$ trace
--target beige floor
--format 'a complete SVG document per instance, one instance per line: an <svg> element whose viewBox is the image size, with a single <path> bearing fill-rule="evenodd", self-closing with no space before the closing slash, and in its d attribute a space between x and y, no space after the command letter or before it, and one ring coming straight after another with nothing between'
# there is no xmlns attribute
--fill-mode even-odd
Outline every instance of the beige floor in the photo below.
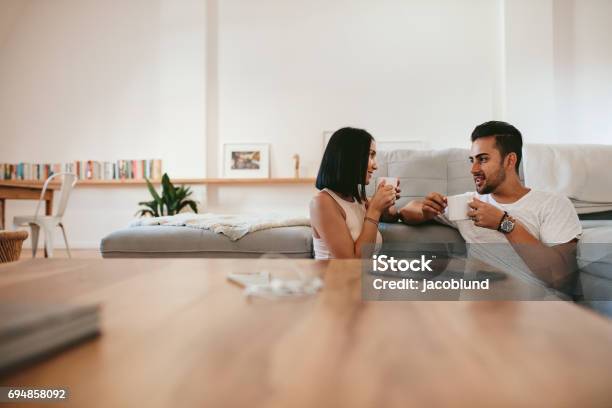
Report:
<svg viewBox="0 0 612 408"><path fill-rule="evenodd" d="M72 258L85 259L100 259L102 258L98 249L72 249L71 252ZM54 258L68 258L67 253L65 249L55 249L54 252ZM21 253L20 260L32 258L32 253L30 248L23 248ZM37 258L44 258L44 251L39 249L37 252Z"/></svg>

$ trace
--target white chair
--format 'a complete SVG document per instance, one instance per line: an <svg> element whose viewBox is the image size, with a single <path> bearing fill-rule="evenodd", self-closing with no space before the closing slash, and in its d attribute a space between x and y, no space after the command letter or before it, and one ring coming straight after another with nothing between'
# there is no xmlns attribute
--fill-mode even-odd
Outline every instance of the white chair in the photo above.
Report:
<svg viewBox="0 0 612 408"><path fill-rule="evenodd" d="M49 177L44 183L40 198L38 202L34 216L17 216L13 218L14 227L27 226L31 227L31 237L33 257L36 257L40 229L42 228L44 234L45 254L49 258L53 257L54 240L53 237L54 228L59 227L61 228L69 259L71 257L70 250L64 226L63 227L62 220L68 201L71 192L77 181L77 176L72 173L58 173ZM55 215L49 216L39 215L41 204L44 203L44 196L50 182L57 177L61 178L61 188L59 194L59 203Z"/></svg>

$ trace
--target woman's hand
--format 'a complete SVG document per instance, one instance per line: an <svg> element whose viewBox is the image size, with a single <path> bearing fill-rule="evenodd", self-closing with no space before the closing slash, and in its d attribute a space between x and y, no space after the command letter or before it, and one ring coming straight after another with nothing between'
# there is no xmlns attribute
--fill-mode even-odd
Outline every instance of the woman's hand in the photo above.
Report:
<svg viewBox="0 0 612 408"><path fill-rule="evenodd" d="M382 220L385 222L396 222L399 218L400 214L394 203L394 204L389 207L385 209L382 215ZM395 198L397 201L400 197L401 190L399 187L400 182L398 178L397 185L395 188Z"/></svg>
<svg viewBox="0 0 612 408"><path fill-rule="evenodd" d="M396 200L397 191L396 187L391 185L387 185L384 180L383 180L378 187L374 195L371 200L369 205L368 210L372 210L377 212L379 217L386 210L390 207L394 205Z"/></svg>

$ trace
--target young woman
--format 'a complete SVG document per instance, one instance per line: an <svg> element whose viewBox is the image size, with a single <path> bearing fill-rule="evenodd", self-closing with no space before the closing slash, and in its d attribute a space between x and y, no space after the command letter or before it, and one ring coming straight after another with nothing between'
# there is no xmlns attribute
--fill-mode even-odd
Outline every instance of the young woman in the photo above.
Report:
<svg viewBox="0 0 612 408"><path fill-rule="evenodd" d="M382 243L382 237L378 230L378 221L384 216L385 220L398 218L394 205L399 193L399 187L381 183L373 197L368 200L365 193L365 186L369 183L373 173L377 169L376 158L376 144L373 137L366 130L351 128L341 128L333 134L325 150L315 185L320 190L311 201L310 210L315 259L346 258L361 258L363 245L373 245Z"/></svg>

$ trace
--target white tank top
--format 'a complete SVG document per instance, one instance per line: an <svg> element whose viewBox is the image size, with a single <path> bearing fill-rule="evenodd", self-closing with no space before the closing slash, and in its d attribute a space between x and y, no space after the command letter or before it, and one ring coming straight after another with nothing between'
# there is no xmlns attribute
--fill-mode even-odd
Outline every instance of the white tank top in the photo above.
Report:
<svg viewBox="0 0 612 408"><path fill-rule="evenodd" d="M355 242L361 233L366 213L366 207L364 202L360 203L356 201L350 202L343 199L331 190L326 188L322 190L329 194L341 207L344 211L346 216L345 221L352 237ZM315 255L315 259L329 259L333 258L326 244L323 239L315 237L313 233L313 246ZM382 237L379 231L377 231L376 246L379 247L382 242Z"/></svg>

